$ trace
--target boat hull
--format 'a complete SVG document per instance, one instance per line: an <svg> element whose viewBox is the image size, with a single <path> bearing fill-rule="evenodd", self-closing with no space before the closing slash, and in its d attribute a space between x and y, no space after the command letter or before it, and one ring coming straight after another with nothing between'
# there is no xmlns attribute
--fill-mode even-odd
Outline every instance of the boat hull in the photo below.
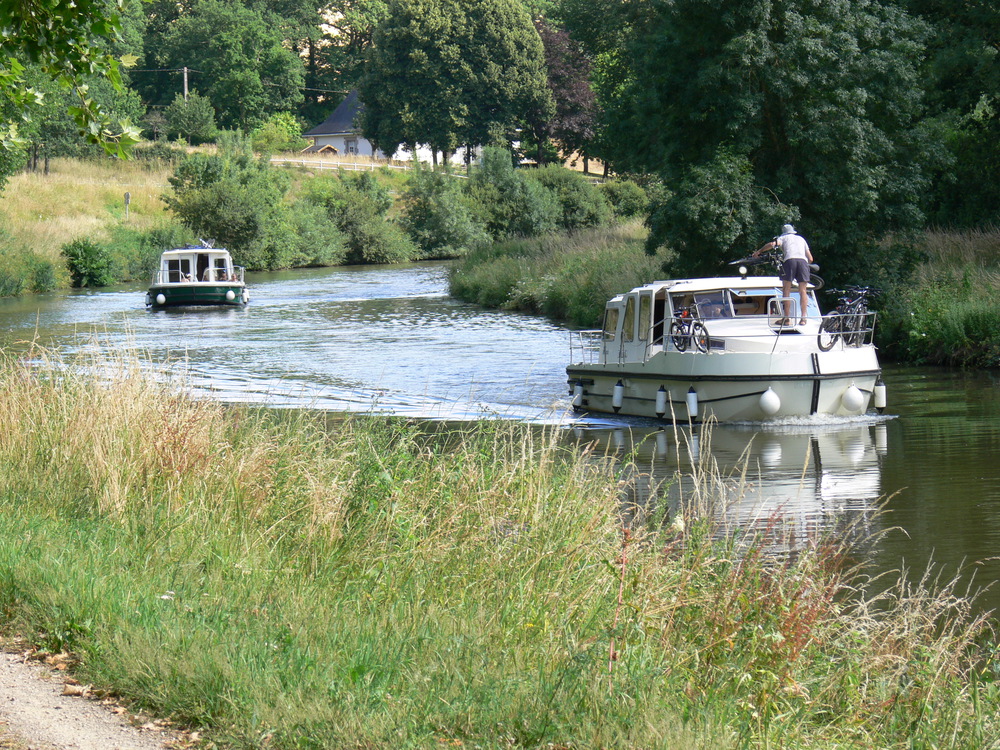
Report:
<svg viewBox="0 0 1000 750"><path fill-rule="evenodd" d="M569 390L577 410L621 414L665 419L701 421L711 416L720 421L754 421L818 415L850 416L863 413L868 409L880 371L873 346L833 352L752 353L742 352L662 352L641 363L627 364L574 364L566 368Z"/></svg>
<svg viewBox="0 0 1000 750"><path fill-rule="evenodd" d="M244 284L236 283L216 283L192 282L154 285L149 288L146 299L146 305L154 308L187 306L243 306L249 302L249 295Z"/></svg>

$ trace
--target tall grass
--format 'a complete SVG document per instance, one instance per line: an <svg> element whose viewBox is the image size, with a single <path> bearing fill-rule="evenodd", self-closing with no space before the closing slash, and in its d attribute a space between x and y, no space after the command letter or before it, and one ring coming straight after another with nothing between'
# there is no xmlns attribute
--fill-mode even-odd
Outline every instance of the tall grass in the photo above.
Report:
<svg viewBox="0 0 1000 750"><path fill-rule="evenodd" d="M59 252L63 245L76 239L87 238L102 241L109 238L113 228L123 224L140 231L165 224L163 205L160 197L167 187L167 178L170 168L157 162L65 159L59 158L51 161L49 174L22 172L9 178L0 202L0 226L10 246L26 248L46 259L61 264ZM130 193L129 217L126 223L124 194Z"/></svg>
<svg viewBox="0 0 1000 750"><path fill-rule="evenodd" d="M660 272L663 259L645 254L644 247L645 231L638 221L624 224L499 243L474 251L454 265L449 278L450 291L453 296L486 306L540 313L581 326L598 325L607 298L654 279Z"/></svg>
<svg viewBox="0 0 1000 750"><path fill-rule="evenodd" d="M909 363L957 365L990 368L1000 368L1000 253L1000 230L988 228L961 232L930 231L926 234L921 249L926 260L906 283L890 290L880 303L879 343L895 359Z"/></svg>
<svg viewBox="0 0 1000 750"><path fill-rule="evenodd" d="M967 601L947 588L897 589L877 601L847 594L855 582L834 541L817 540L794 555L773 557L758 538L713 535L711 501L682 506L686 531L673 515L622 527L619 469L600 456L568 451L553 437L502 424L476 425L439 441L391 419L354 419L328 430L317 417L232 409L182 396L177 385L155 383L134 361L63 363L40 354L0 365L0 552L0 609L8 626L33 635L43 648L74 652L80 678L203 731L223 747L786 747L987 747L998 738L997 689L986 624L967 613ZM704 462L689 481L705 501L723 483Z"/></svg>

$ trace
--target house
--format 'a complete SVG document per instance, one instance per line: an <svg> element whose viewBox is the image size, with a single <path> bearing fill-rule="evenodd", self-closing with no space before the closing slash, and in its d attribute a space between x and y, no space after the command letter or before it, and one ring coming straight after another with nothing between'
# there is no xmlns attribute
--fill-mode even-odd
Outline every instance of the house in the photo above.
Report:
<svg viewBox="0 0 1000 750"><path fill-rule="evenodd" d="M325 121L303 134L304 138L311 140L311 144L302 152L338 155L356 155L384 159L389 158L361 134L359 116L364 105L359 99L357 90L352 90ZM430 147L418 144L417 149L417 157L420 162L433 163L433 156ZM408 148L400 144L392 158L401 161L412 161L413 157ZM456 165L464 165L463 153L455 153L450 160Z"/></svg>

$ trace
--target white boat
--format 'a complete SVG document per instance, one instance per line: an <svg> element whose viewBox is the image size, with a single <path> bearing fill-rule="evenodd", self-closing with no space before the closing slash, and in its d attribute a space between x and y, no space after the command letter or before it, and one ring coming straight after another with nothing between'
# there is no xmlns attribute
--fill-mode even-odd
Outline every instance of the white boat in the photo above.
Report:
<svg viewBox="0 0 1000 750"><path fill-rule="evenodd" d="M246 287L243 267L234 265L227 249L211 247L206 241L199 245L163 251L159 266L154 272L145 301L147 306L154 308L185 306L222 305L235 306L246 305L249 301L249 292Z"/></svg>
<svg viewBox="0 0 1000 750"><path fill-rule="evenodd" d="M797 289L787 298L782 297L782 283L777 276L745 276L656 281L608 300L602 330L572 332L571 362L566 371L575 410L623 414L664 419L701 421L711 415L720 421L756 421L815 415L861 415L873 404L879 411L885 407L885 388L872 338L875 313L867 312L849 321L842 315L821 315L812 284L808 289L806 319L786 319L784 302L789 301L796 316L801 308Z"/></svg>

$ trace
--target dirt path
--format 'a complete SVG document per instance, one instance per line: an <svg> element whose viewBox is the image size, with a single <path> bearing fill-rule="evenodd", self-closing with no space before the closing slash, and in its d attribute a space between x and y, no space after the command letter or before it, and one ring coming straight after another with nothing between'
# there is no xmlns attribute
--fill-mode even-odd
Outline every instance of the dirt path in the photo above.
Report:
<svg viewBox="0 0 1000 750"><path fill-rule="evenodd" d="M190 747L192 743L174 737L162 727L133 716L122 706L92 697L84 686L77 685L62 671L51 666L27 660L24 652L0 651L0 747L22 750L159 750Z"/></svg>

